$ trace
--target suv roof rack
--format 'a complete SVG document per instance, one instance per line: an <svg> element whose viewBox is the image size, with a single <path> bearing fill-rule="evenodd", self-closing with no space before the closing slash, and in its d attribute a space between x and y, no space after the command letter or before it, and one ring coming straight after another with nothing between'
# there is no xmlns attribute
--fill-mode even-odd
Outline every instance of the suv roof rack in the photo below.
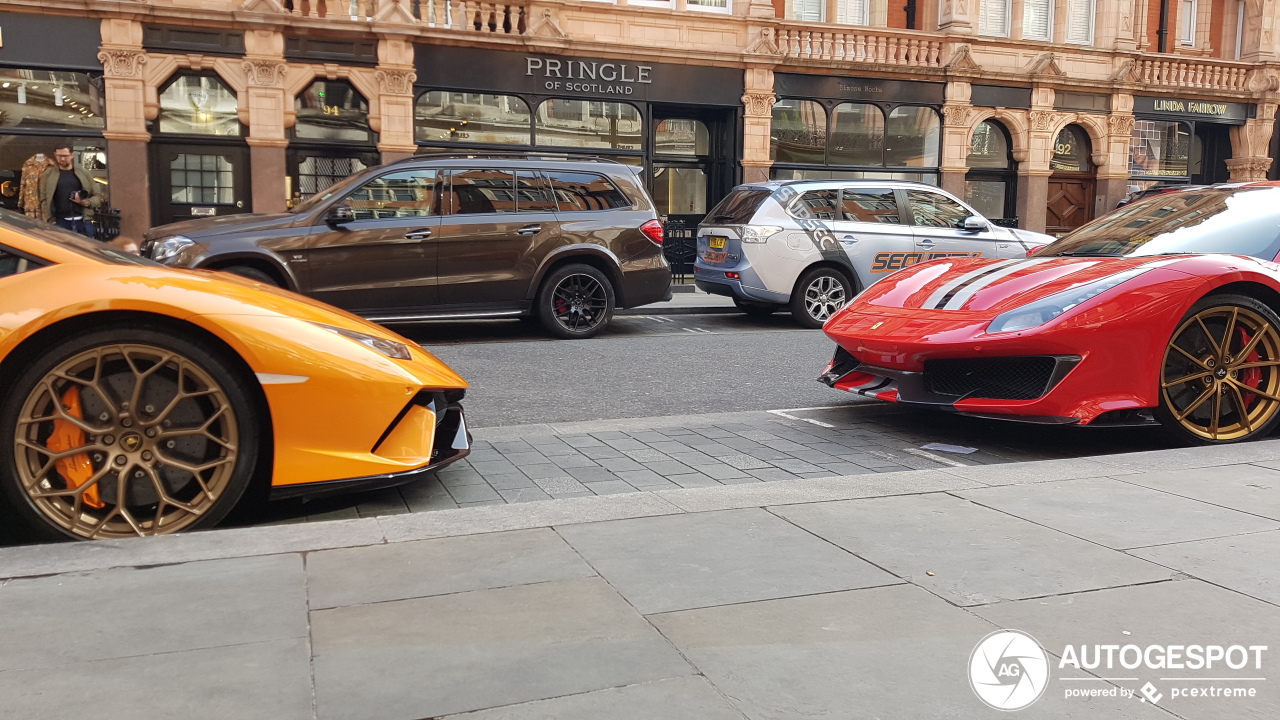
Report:
<svg viewBox="0 0 1280 720"><path fill-rule="evenodd" d="M591 155L577 155L565 153L556 153L513 151L508 152L498 151L480 151L472 152L428 153L414 155L394 161L388 164L395 164L419 161L427 159L501 159L524 160L543 160L577 162L596 162L617 164L626 167L634 167L610 157Z"/></svg>

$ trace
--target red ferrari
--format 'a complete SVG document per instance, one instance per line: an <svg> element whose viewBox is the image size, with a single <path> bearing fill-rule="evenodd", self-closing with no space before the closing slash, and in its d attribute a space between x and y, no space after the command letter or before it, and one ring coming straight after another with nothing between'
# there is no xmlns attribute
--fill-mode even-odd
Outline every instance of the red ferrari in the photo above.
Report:
<svg viewBox="0 0 1280 720"><path fill-rule="evenodd" d="M1140 200L1074 231L1026 259L942 258L914 265L871 286L825 324L824 330L840 347L820 379L835 388L885 400L954 411L968 415L1051 424L1126 425L1158 423L1184 442L1206 444L1235 442L1267 435L1280 419L1280 221L1280 184L1257 183L1192 189Z"/></svg>

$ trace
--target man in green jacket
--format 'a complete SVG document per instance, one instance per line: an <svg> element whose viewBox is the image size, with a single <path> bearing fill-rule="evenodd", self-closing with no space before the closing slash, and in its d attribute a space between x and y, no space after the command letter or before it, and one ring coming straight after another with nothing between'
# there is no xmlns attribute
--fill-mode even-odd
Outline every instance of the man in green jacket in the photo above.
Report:
<svg viewBox="0 0 1280 720"><path fill-rule="evenodd" d="M41 205L45 221L91 238L95 237L93 218L94 209L101 206L104 197L98 192L91 176L81 168L75 166L73 150L68 146L64 145L56 148L54 153L55 165L44 172L40 179L39 189Z"/></svg>

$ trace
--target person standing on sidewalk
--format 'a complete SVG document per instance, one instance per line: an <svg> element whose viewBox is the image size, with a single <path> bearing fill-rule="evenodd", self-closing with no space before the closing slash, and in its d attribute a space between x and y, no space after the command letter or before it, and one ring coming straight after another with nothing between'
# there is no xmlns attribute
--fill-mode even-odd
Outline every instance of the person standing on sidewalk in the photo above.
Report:
<svg viewBox="0 0 1280 720"><path fill-rule="evenodd" d="M70 146L56 147L54 153L55 164L41 176L39 189L41 204L45 221L92 238L96 236L92 221L94 209L101 206L104 197L96 191L91 175L74 165L74 155Z"/></svg>

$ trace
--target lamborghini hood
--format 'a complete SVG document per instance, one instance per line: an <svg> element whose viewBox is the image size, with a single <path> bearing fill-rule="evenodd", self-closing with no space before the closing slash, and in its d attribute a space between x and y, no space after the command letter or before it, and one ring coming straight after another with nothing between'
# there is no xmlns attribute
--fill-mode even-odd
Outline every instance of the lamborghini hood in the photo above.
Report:
<svg viewBox="0 0 1280 720"><path fill-rule="evenodd" d="M874 311L874 307L913 309L935 311L963 311L996 314L1083 284L1109 277L1126 271L1171 264L1175 259L1163 257L1051 257L1019 259L950 258L924 263L899 272L872 286L856 299L855 304L865 311Z"/></svg>

